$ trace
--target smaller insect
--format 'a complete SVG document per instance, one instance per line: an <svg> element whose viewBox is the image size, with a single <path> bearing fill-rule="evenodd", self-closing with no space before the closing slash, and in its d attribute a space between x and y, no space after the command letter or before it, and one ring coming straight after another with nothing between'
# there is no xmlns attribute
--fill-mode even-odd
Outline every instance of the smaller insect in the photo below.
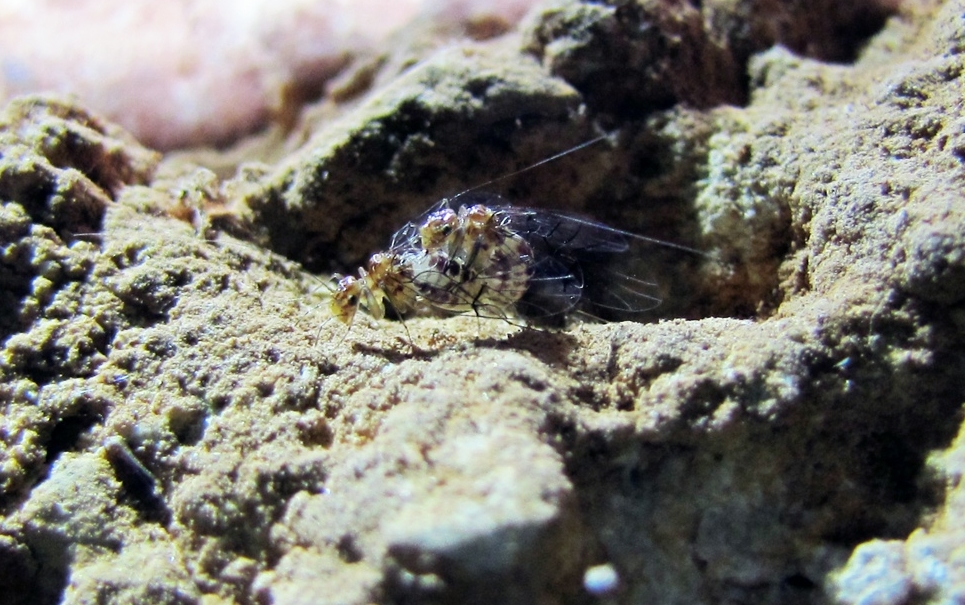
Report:
<svg viewBox="0 0 965 605"><path fill-rule="evenodd" d="M350 324L360 306L378 320L385 316L387 302L401 316L426 309L449 314L473 312L479 317L519 318L529 322L557 324L575 310L594 317L611 312L636 313L654 308L660 302L655 283L620 268L619 257L627 256L633 244L654 244L702 254L694 249L622 231L584 218L548 210L515 207L494 194L472 193L476 187L435 205L418 220L408 223L393 236L389 251L375 254L357 276L341 277L331 300L331 311L342 323ZM457 211L450 204L457 199L463 203ZM596 139L564 153L592 144Z"/></svg>
<svg viewBox="0 0 965 605"><path fill-rule="evenodd" d="M373 254L365 268L358 268L359 277L347 276L341 278L338 282L330 304L331 313L344 324L351 324L359 307L364 307L375 319L382 319L385 315L385 303L387 299L395 310L403 314L409 312L416 304L416 294L411 288L413 269L412 258L389 252Z"/></svg>

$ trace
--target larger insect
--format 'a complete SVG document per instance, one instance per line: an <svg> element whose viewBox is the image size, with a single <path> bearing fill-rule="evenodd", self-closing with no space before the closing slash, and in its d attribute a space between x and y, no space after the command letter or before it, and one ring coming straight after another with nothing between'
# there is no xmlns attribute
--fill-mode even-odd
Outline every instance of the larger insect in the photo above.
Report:
<svg viewBox="0 0 965 605"><path fill-rule="evenodd" d="M349 325L360 306L378 320L385 316L387 303L401 316L427 308L443 314L473 313L481 317L518 318L526 322L556 324L575 311L597 318L610 312L622 314L645 312L660 304L656 283L617 269L617 260L628 253L634 241L701 253L691 248L630 233L582 217L548 210L512 206L497 195L473 192L477 187L433 205L420 219L409 223L395 233L388 251L373 255L365 268L360 268L358 277L341 277L329 305L334 316ZM524 171L599 141L602 136L529 167Z"/></svg>

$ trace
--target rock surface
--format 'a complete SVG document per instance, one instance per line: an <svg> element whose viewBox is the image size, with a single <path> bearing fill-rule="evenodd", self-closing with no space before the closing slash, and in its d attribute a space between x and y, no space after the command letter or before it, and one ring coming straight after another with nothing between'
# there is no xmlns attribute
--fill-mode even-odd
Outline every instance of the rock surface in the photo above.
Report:
<svg viewBox="0 0 965 605"><path fill-rule="evenodd" d="M358 100L311 109L275 162L244 161L233 173L199 155L160 156L82 108L44 97L15 100L0 114L0 343L0 603L880 603L957 603L965 599L962 403L965 395L965 111L962 107L965 30L962 2L879 3L775 8L766 2L703 2L701 10L648 0L614 6L562 0L533 15L520 31L483 44L468 42L437 51L407 40ZM598 128L619 130L607 141L488 187L521 204L584 212L639 233L700 247L708 256L669 250L646 259L666 290L666 304L641 322L577 323L553 332L471 317L357 320L350 330L330 320L324 288L304 269L348 271L437 199L528 165L593 136Z"/></svg>

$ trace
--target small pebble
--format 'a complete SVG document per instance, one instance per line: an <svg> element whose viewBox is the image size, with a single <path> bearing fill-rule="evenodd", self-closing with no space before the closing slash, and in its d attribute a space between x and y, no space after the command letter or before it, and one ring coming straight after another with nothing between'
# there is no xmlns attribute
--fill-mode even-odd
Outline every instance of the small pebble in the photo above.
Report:
<svg viewBox="0 0 965 605"><path fill-rule="evenodd" d="M596 596L604 596L612 593L618 588L619 578L617 572L611 564L601 564L589 568L584 572L583 583L584 587L589 594Z"/></svg>

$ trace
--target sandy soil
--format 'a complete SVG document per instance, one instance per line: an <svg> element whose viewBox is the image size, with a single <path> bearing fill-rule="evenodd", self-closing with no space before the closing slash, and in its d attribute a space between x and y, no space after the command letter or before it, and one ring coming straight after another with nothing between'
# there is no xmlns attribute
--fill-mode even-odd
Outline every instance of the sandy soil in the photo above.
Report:
<svg viewBox="0 0 965 605"><path fill-rule="evenodd" d="M751 2L704 2L701 9L645 0L617 7L560 0L531 15L517 31L483 42L431 44L431 27L400 40L378 65L342 83L353 92L307 108L286 140L249 141L223 154L154 152L102 117L69 102L37 97L14 100L0 114L0 406L0 603L850 603L955 603L965 599L962 403L965 392L965 113L962 103L965 32L962 2L810 4L806 8ZM666 304L639 320L540 330L474 317L357 320L350 330L331 319L322 282L328 271L350 271L434 201L564 150L602 130L615 131L610 140L490 187L522 205L582 212L635 232L699 247L707 256L665 250L643 258L665 289Z"/></svg>

